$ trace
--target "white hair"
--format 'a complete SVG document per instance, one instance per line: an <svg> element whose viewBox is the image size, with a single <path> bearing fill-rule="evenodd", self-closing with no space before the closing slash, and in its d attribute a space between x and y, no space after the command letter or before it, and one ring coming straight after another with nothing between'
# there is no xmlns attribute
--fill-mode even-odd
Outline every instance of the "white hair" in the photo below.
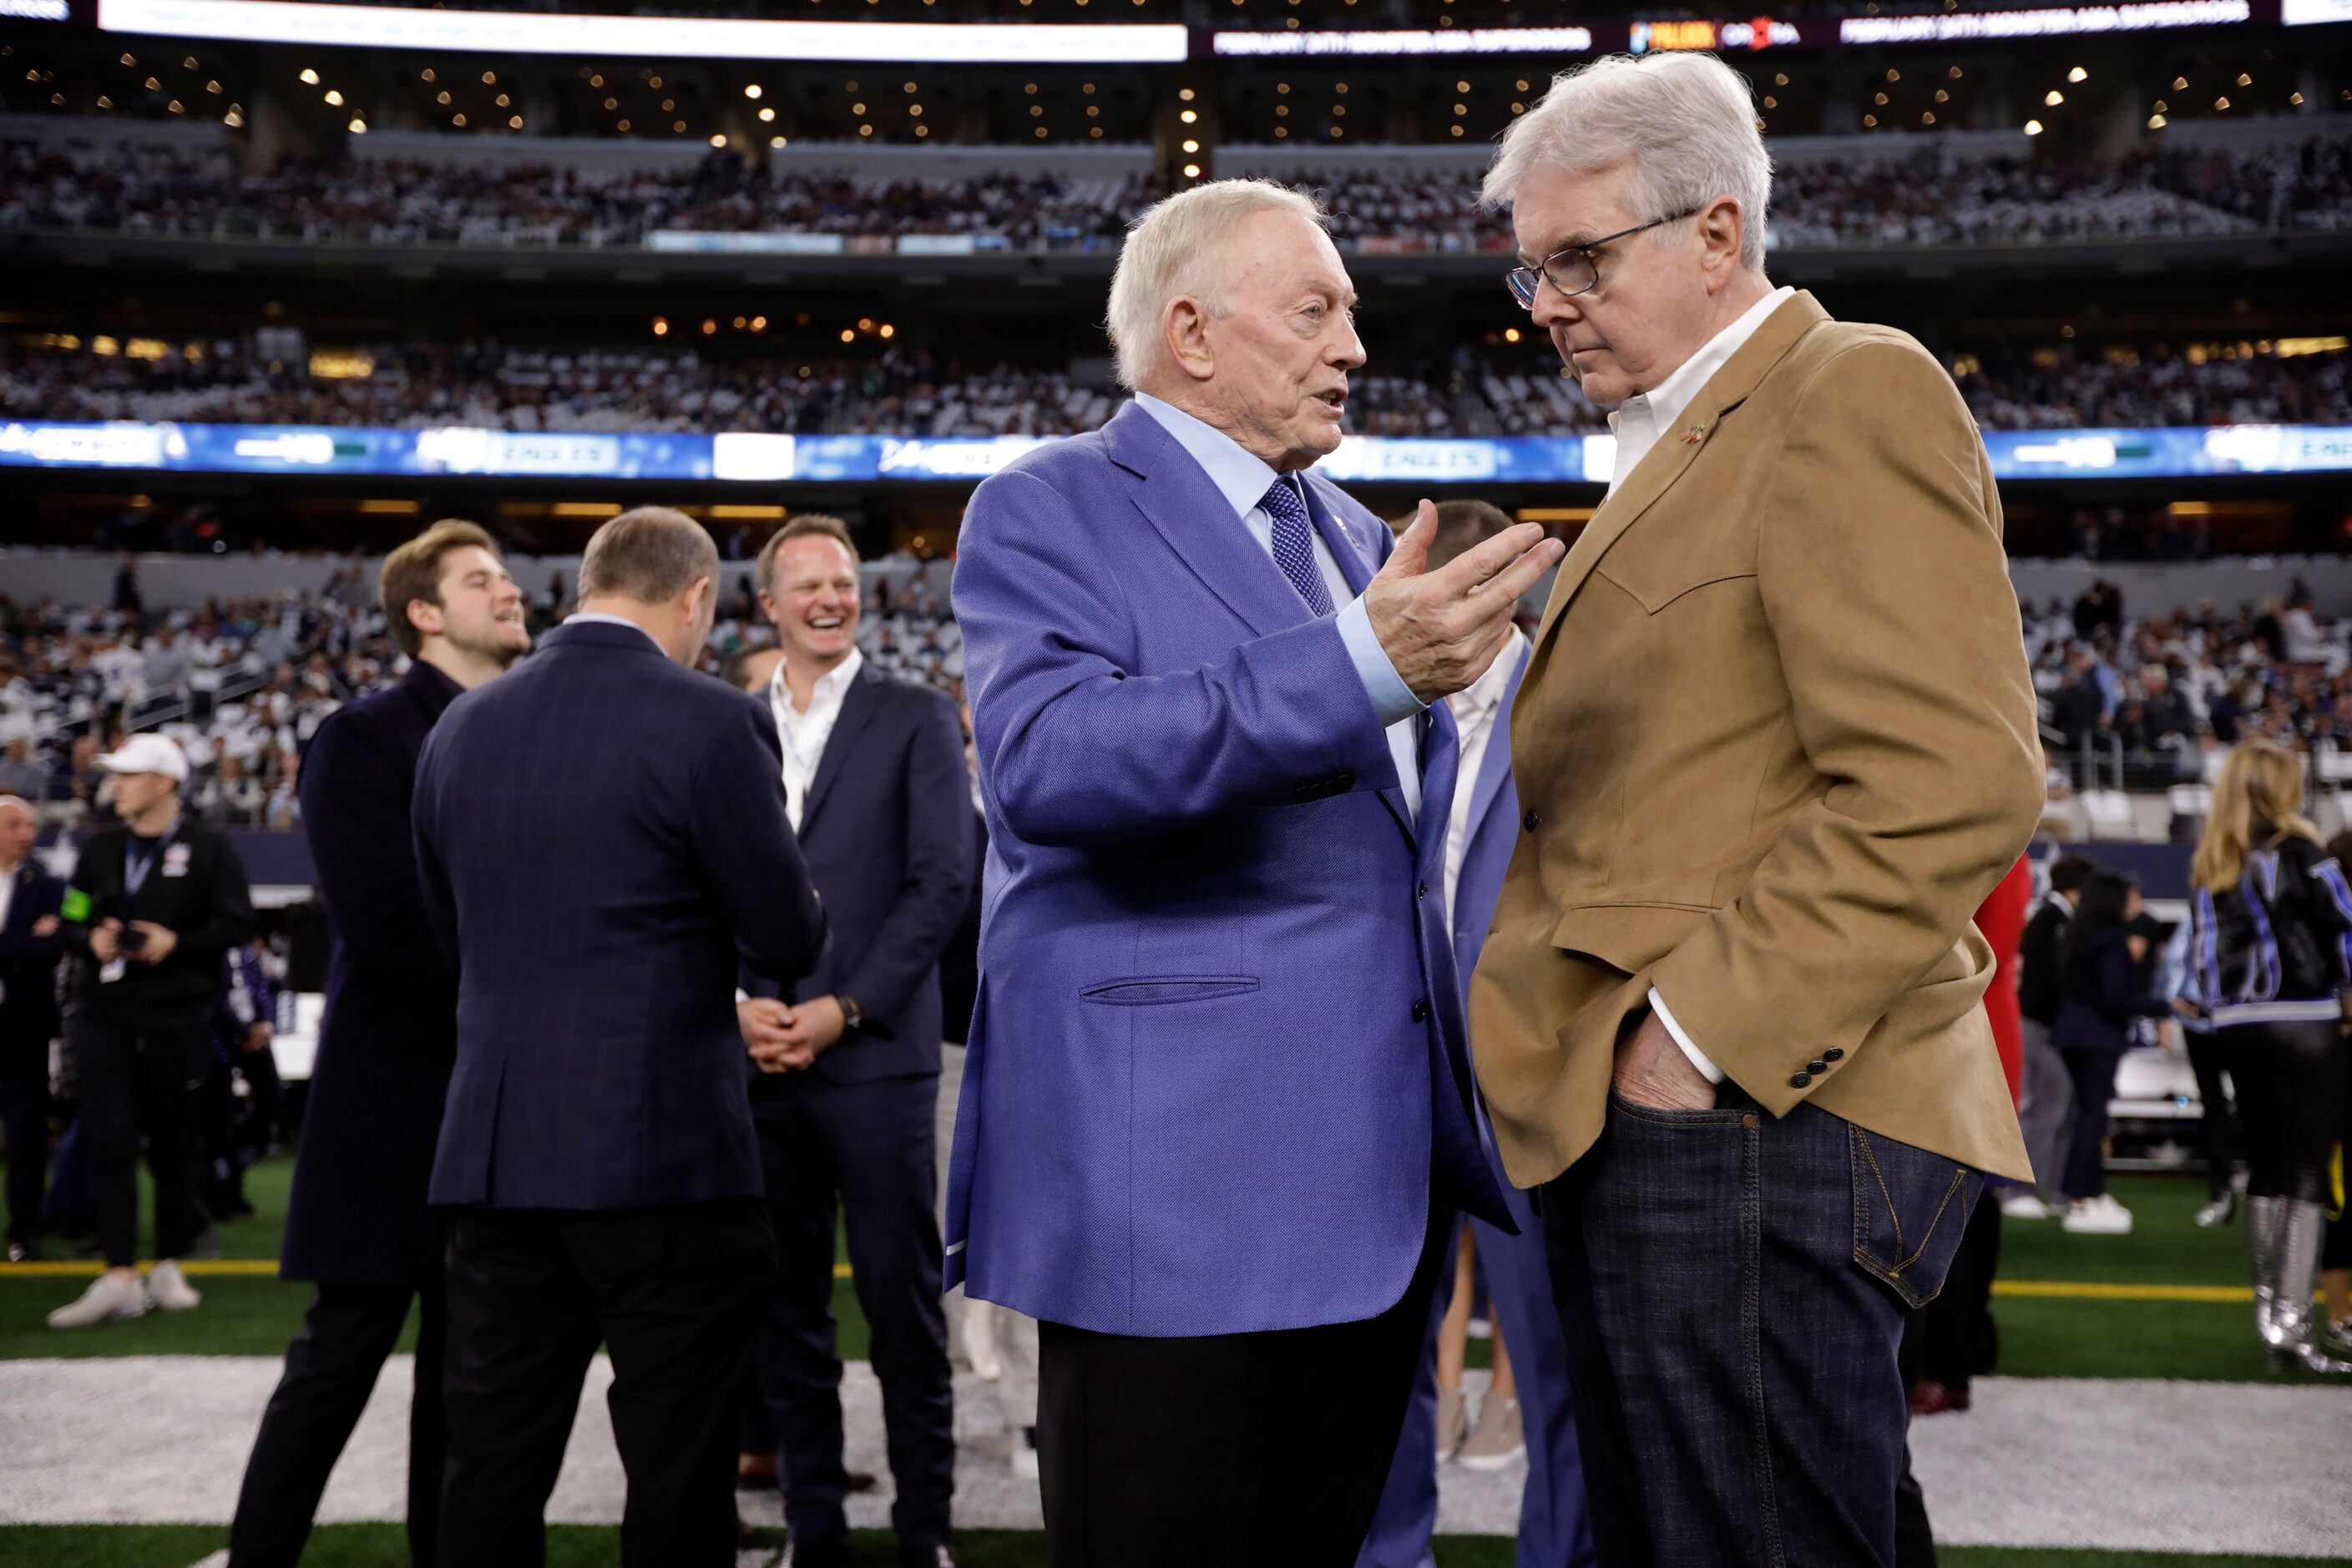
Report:
<svg viewBox="0 0 2352 1568"><path fill-rule="evenodd" d="M1304 193L1265 179L1233 179L1208 183L1157 202L1130 226L1110 286L1106 329L1116 352L1118 381L1129 389L1139 389L1161 356L1167 307L1178 297L1191 295L1217 317L1231 313L1216 263L1221 258L1222 242L1241 222L1262 211L1288 212L1328 231L1328 216L1316 200Z"/></svg>
<svg viewBox="0 0 2352 1568"><path fill-rule="evenodd" d="M1645 221L1691 210L1726 195L1737 200L1743 219L1740 265L1756 273L1764 270L1771 170L1747 79L1712 55L1677 51L1604 58L1557 76L1543 100L1511 125L1484 181L1481 201L1497 206L1509 204L1536 167L1552 165L1584 174L1624 161L1631 169L1630 211Z"/></svg>

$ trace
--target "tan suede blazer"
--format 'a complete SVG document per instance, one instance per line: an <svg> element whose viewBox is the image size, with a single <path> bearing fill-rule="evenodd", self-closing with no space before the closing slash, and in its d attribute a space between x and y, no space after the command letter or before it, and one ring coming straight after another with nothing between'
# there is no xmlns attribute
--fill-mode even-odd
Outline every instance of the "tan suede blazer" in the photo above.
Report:
<svg viewBox="0 0 2352 1568"><path fill-rule="evenodd" d="M1970 916L2030 841L2044 796L2036 709L2000 537L2000 508L1982 441L1952 381L1914 339L1888 328L1837 322L1802 291L1773 311L1595 515L1561 565L1510 724L1523 829L1470 992L1473 1057L1509 1176L1522 1187L1544 1183L1574 1163L1601 1134L1618 1037L1640 1015L1653 984L1697 1047L1776 1117L1809 1100L1867 1130L2021 1181L2032 1173L1981 1002L1994 963Z"/></svg>

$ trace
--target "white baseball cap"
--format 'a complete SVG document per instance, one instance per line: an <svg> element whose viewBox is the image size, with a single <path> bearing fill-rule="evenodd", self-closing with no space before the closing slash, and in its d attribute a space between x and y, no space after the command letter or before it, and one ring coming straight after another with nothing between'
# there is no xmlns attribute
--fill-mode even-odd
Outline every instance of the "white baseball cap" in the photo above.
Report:
<svg viewBox="0 0 2352 1568"><path fill-rule="evenodd" d="M98 765L114 773L157 773L168 776L177 783L185 783L189 768L183 750L167 736L148 732L131 735L118 751L102 754L96 759Z"/></svg>

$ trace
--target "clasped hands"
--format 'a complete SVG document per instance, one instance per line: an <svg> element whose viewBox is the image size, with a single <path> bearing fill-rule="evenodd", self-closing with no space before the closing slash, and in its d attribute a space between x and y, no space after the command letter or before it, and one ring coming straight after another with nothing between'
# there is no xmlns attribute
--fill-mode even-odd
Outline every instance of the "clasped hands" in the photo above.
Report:
<svg viewBox="0 0 2352 1568"><path fill-rule="evenodd" d="M751 1059L762 1073L775 1074L805 1069L825 1049L836 1043L845 1031L845 1017L837 999L829 994L795 1005L773 998L748 997L737 1003L739 1026Z"/></svg>
<svg viewBox="0 0 2352 1568"><path fill-rule="evenodd" d="M142 921L131 922L131 929L144 933L144 941L135 952L125 953L119 941L125 926L119 919L110 917L90 929L89 942L90 953L101 963L111 962L121 956L149 966L162 962L176 948L177 933L155 922Z"/></svg>

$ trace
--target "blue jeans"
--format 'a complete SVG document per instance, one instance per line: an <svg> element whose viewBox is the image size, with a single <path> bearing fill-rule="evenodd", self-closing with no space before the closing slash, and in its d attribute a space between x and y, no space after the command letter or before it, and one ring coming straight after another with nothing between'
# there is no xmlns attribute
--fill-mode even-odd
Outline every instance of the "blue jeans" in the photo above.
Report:
<svg viewBox="0 0 2352 1568"><path fill-rule="evenodd" d="M1862 1130L1809 1104L1776 1120L1727 1081L1713 1110L1675 1113L1636 1106L1613 1094L1602 1138L1541 1194L1596 1544L1609 1568L1813 1568L1894 1563L1896 1484L1904 1468L1908 1402L1896 1361L1905 1316L1939 1290L1982 1178L1958 1163Z"/></svg>

